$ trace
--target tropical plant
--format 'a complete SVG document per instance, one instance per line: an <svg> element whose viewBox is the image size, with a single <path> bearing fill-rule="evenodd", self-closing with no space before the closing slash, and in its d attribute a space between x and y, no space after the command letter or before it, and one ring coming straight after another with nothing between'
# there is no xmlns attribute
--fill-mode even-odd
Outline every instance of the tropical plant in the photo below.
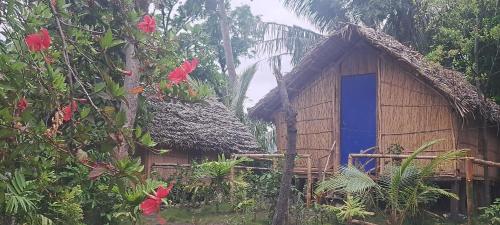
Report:
<svg viewBox="0 0 500 225"><path fill-rule="evenodd" d="M219 210L219 204L222 202L224 194L228 192L230 182L226 178L234 167L239 164L245 162L251 161L252 160L244 157L236 159L226 159L224 155L219 155L217 161L209 161L199 164L193 165L193 174L196 179L200 181L194 188L199 189L199 185L208 187L212 192L211 196L216 202L217 210ZM208 185L205 183L208 182Z"/></svg>
<svg viewBox="0 0 500 225"><path fill-rule="evenodd" d="M482 213L480 216L480 220L486 224L495 225L500 225L500 198L498 198L490 205L482 209Z"/></svg>
<svg viewBox="0 0 500 225"><path fill-rule="evenodd" d="M370 212L365 209L366 207L362 200L356 196L348 195L344 201L344 204L340 206L335 206L325 205L324 208L334 214L341 221L346 223L351 224L353 219L364 219L368 216L372 216L375 214L372 212Z"/></svg>
<svg viewBox="0 0 500 225"><path fill-rule="evenodd" d="M441 140L436 140L424 144L418 148L407 158L402 161L400 165L387 166L377 180L374 179L353 166L342 168L340 173L330 179L320 183L316 191L317 193L321 192L330 191L357 196L361 196L365 199L370 199L383 202L385 206L384 210L388 215L391 224L402 224L408 217L416 215L424 211L424 207L436 201L440 197L444 197L458 199L458 196L445 190L430 184L427 178L431 176L435 173L439 166L448 161L464 156L464 150L456 150L448 151L440 155L423 165L417 165L415 160L417 156Z"/></svg>

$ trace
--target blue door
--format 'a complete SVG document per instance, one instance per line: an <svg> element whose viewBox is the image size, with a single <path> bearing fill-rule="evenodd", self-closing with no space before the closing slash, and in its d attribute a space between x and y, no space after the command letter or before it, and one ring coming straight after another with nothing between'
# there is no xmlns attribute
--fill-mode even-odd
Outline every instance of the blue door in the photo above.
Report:
<svg viewBox="0 0 500 225"><path fill-rule="evenodd" d="M341 76L340 122L340 139L341 161L341 165L347 165L348 161L348 155L351 153L360 153L360 151L376 146L376 109L377 95L376 78L375 74L365 74L361 75ZM375 167L375 162L373 160L364 167L367 172ZM357 161L364 165L368 159L361 159Z"/></svg>

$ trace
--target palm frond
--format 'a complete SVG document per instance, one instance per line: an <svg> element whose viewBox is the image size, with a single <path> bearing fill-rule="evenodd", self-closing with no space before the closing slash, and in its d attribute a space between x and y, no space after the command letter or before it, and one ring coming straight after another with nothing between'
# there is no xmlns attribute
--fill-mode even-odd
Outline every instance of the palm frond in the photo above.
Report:
<svg viewBox="0 0 500 225"><path fill-rule="evenodd" d="M282 0L284 6L292 10L296 14L300 17L306 18L310 22L316 26L322 31L331 31L337 28L341 24L350 21L348 16L349 14L348 10L346 7L345 1L335 0Z"/></svg>
<svg viewBox="0 0 500 225"><path fill-rule="evenodd" d="M467 151L468 150L454 150L452 151L448 151L444 153L439 155L434 159L433 159L421 169L421 173L423 177L427 177L432 175L435 172L439 165L443 165L446 162L460 158L465 156Z"/></svg>
<svg viewBox="0 0 500 225"><path fill-rule="evenodd" d="M270 56L287 54L292 56L292 64L296 65L312 46L324 37L324 36L318 33L298 26L290 26L282 24L270 22L261 22L258 27L259 33L263 34L264 39L257 43L257 51L264 54L270 55Z"/></svg>
<svg viewBox="0 0 500 225"><path fill-rule="evenodd" d="M243 104L250 84L256 72L258 67L258 63L255 63L248 67L240 74L239 78L239 82L237 90L234 92L236 96L233 96L233 100L232 107L235 112L237 116L240 120L243 120L244 112Z"/></svg>
<svg viewBox="0 0 500 225"><path fill-rule="evenodd" d="M328 180L321 182L315 192L319 193L327 191L338 191L346 193L353 193L362 194L369 190L374 188L378 188L377 183L369 176L365 173L358 169L352 166L347 166L349 167L342 168L340 173Z"/></svg>

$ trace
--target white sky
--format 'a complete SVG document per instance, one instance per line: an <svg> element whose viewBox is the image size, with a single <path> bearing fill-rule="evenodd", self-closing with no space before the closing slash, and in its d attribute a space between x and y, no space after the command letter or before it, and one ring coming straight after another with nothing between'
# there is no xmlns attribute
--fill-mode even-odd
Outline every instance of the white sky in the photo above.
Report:
<svg viewBox="0 0 500 225"><path fill-rule="evenodd" d="M232 8L246 4L250 6L251 10L254 15L260 15L262 20L268 22L275 22L290 25L297 25L308 29L315 30L314 26L310 25L307 21L300 19L294 14L283 6L280 0L230 0ZM245 102L245 106L250 107L257 103L259 99L260 99L272 89L276 86L276 82L267 62L259 63L259 67L249 87L247 94L247 98ZM261 59L242 59L241 64L237 69L238 72L243 71L246 67ZM289 62L283 62L283 73L289 72L292 68Z"/></svg>

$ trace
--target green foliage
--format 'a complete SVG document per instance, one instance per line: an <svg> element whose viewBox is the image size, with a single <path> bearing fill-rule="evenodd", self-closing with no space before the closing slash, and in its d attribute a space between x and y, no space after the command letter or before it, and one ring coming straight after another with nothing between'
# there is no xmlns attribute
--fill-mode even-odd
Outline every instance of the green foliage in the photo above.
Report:
<svg viewBox="0 0 500 225"><path fill-rule="evenodd" d="M433 175L437 169L438 165L442 165L445 162L456 159L465 155L465 151L452 150L438 156L438 157L423 165L416 165L415 158L420 154L440 141L436 140L424 144L415 150L408 158L404 159L401 163L386 167L377 181L355 167L349 167L341 169L341 173L326 181L320 183L316 192L332 191L344 194L349 194L362 197L368 203L373 200L383 202L385 206L385 210L392 224L402 224L407 217L416 215L422 213L424 208L431 203L435 202L440 197L458 199L458 196L443 189L433 186L428 182L427 178Z"/></svg>
<svg viewBox="0 0 500 225"><path fill-rule="evenodd" d="M219 91L225 82L214 61L218 53L208 48L208 40L195 38L184 42L184 36L199 32L208 37L201 29L190 20L186 20L186 24L178 25L175 32L155 32L147 35L137 29L137 23L145 13L136 1L80 1L66 2L58 0L52 10L51 1L19 1L9 0L4 2L0 19L2 23L0 46L0 219L6 223L31 224L115 224L123 220L136 221L139 214L138 204L145 198L144 190L159 183L144 181L143 167L135 151L136 144L150 150L157 146L149 133L141 131L140 125L146 123L147 112L140 109L135 124L125 127L127 116L124 109L128 103L124 96L135 91L123 83L127 76L139 76L126 71L125 47L134 44L135 56L140 62L140 85L147 87L154 86L166 77L169 72L188 58L198 57L202 63L192 76L201 79L191 87L196 96L191 98L199 100L213 95L213 90ZM41 51L32 51L27 47L26 36L37 32L42 28L46 28L52 41L50 47ZM27 109L18 106L20 99L27 99ZM139 96L138 105L144 109L145 96ZM63 118L70 108L71 113L70 120ZM176 18L184 15L171 16Z"/></svg>
<svg viewBox="0 0 500 225"><path fill-rule="evenodd" d="M34 192L33 181L26 181L24 175L17 169L7 185L5 195L5 200L6 212L10 214L28 214L33 213L36 209L36 204L40 201L40 197Z"/></svg>
<svg viewBox="0 0 500 225"><path fill-rule="evenodd" d="M480 220L486 224L497 225L499 225L500 223L500 199L497 198L491 205L482 209L482 213L480 216Z"/></svg>
<svg viewBox="0 0 500 225"><path fill-rule="evenodd" d="M224 197L224 195L228 193L229 183L230 182L225 179L229 174L232 168L241 163L252 161L249 159L244 157L236 159L226 159L224 155L219 155L217 161L209 161L199 164L193 165L193 174L196 179L199 180L198 185L194 186L194 189L199 189L200 185L205 187L212 191L212 195L207 197L215 199L218 204L217 205L221 203ZM208 182L208 185L205 183Z"/></svg>
<svg viewBox="0 0 500 225"><path fill-rule="evenodd" d="M252 160L244 157L236 159L226 159L224 155L219 155L217 161L209 161L199 164L193 166L194 173L195 177L202 179L204 178L208 178L217 183L221 182L229 173L233 167L241 163L250 161Z"/></svg>
<svg viewBox="0 0 500 225"><path fill-rule="evenodd" d="M335 215L340 221L349 223L354 219L360 219L364 220L366 216L372 216L375 214L372 212L366 211L365 206L365 205L361 199L357 197L351 196L347 196L346 200L344 200L344 204L340 206L331 206L327 205L323 206L326 210Z"/></svg>

